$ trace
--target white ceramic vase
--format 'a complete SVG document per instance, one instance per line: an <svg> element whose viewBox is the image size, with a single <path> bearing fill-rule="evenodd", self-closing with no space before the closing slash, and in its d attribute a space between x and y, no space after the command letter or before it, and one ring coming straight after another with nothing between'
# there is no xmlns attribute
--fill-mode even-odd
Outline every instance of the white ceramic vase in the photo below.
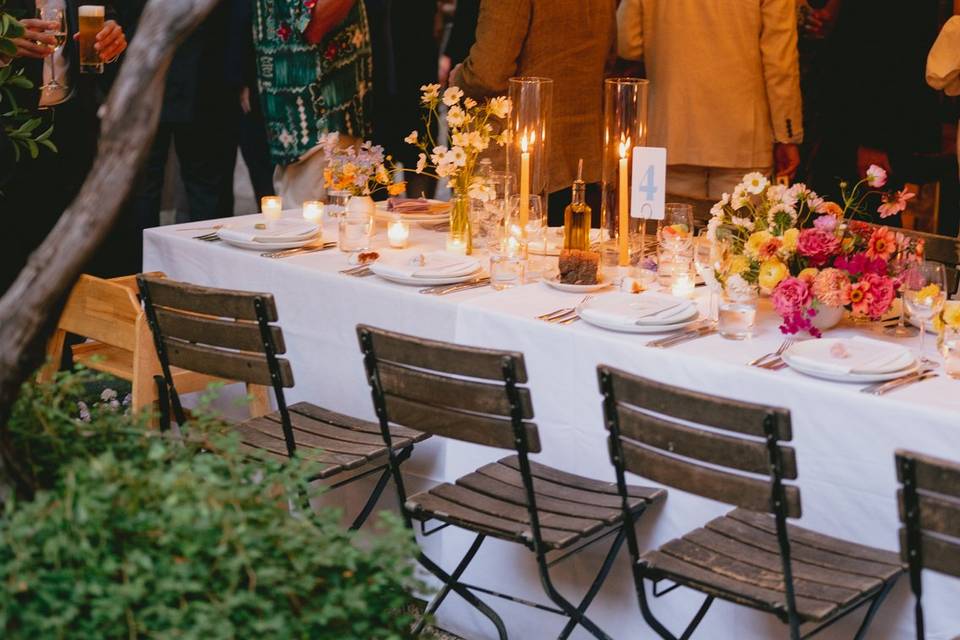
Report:
<svg viewBox="0 0 960 640"><path fill-rule="evenodd" d="M827 306L820 303L819 301L815 300L813 306L817 313L811 320L813 326L822 332L834 328L843 318L845 309L843 307Z"/></svg>

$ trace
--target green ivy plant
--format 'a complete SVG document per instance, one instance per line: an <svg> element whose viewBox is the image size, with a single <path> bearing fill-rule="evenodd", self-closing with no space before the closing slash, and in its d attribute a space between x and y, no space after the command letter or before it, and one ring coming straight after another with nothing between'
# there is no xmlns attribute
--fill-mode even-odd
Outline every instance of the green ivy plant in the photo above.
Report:
<svg viewBox="0 0 960 640"><path fill-rule="evenodd" d="M53 123L40 132L43 121L17 103L16 96L17 91L31 90L34 86L31 80L25 76L22 68L14 70L15 65L8 64L0 69L0 124L3 134L0 138L6 138L11 145L15 162L19 161L25 152L31 158L37 158L42 147L54 152L58 151L51 138L53 131ZM25 30L12 15L4 11L4 2L0 1L0 57L11 59L15 56L17 51L11 39L23 36Z"/></svg>
<svg viewBox="0 0 960 640"><path fill-rule="evenodd" d="M61 374L52 385L26 385L10 424L13 439L22 447L24 462L47 485L31 499L8 500L0 521L0 636L9 640L44 638L94 639L167 638L207 640L259 638L341 640L407 639L413 619L413 592L423 588L414 575L415 546L410 534L396 518L384 517L361 544L342 526L338 509L302 509L306 477L316 468L296 459L289 464L250 458L219 420L201 414L176 438L143 429L141 422L107 403L88 405L89 419L80 419L76 404L92 373Z"/></svg>

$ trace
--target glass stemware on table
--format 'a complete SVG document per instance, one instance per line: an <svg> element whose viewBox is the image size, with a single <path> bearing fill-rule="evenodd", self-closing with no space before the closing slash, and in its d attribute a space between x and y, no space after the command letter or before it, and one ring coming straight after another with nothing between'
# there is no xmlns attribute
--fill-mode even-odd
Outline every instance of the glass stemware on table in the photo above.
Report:
<svg viewBox="0 0 960 640"><path fill-rule="evenodd" d="M530 195L528 202L527 222L522 231L528 246L536 246L546 247L547 220L541 197L537 195ZM527 279L532 281L540 278L543 272L548 269L548 259L540 256L534 255L532 251L527 263ZM520 225L520 195L515 195L510 197L508 226Z"/></svg>
<svg viewBox="0 0 960 640"><path fill-rule="evenodd" d="M918 318L920 326L919 334L920 338L919 345L920 354L923 355L926 332L925 327L942 309L946 300L946 288L947 284L945 268L943 264L929 261L925 261L908 269L903 277L903 301L912 317Z"/></svg>
<svg viewBox="0 0 960 640"><path fill-rule="evenodd" d="M720 285L716 277L716 273L721 259L721 250L717 242L710 238L709 230L703 228L697 236L694 245L694 262L697 273L703 281L709 292L709 301L708 312L710 321L716 321L718 313L717 306L717 297Z"/></svg>
<svg viewBox="0 0 960 640"><path fill-rule="evenodd" d="M910 260L905 250L902 249L896 253L890 263L890 267L892 274L898 278L899 282L898 292L900 295L900 313L898 321L894 326L888 327L883 331L884 334L893 337L904 338L916 336L919 330L915 326L905 324L906 314L906 304L903 297L904 287L903 283L906 273L913 264Z"/></svg>
<svg viewBox="0 0 960 640"><path fill-rule="evenodd" d="M658 243L658 265L657 270L659 283L664 287L671 288L676 278L682 275L689 275L694 256L693 251L694 240L693 231L693 209L692 205L680 203L666 203L664 217L658 225L657 235Z"/></svg>

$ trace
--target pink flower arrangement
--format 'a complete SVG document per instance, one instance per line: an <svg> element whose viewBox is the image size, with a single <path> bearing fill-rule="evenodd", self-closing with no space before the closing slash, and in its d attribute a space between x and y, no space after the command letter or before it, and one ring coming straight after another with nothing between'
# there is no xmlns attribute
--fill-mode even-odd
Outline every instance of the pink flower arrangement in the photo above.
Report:
<svg viewBox="0 0 960 640"><path fill-rule="evenodd" d="M892 216L905 210L907 206L908 201L914 198L916 194L901 190L891 196L885 193L882 199L882 204L878 207L878 212L881 218L887 218Z"/></svg>
<svg viewBox="0 0 960 640"><path fill-rule="evenodd" d="M828 268L819 272L813 280L812 293L823 305L834 307L842 307L850 303L850 293L851 285L848 274L836 268Z"/></svg>
<svg viewBox="0 0 960 640"><path fill-rule="evenodd" d="M815 228L801 231L797 244L797 252L808 260L810 266L819 267L823 265L839 251L841 240L834 233Z"/></svg>

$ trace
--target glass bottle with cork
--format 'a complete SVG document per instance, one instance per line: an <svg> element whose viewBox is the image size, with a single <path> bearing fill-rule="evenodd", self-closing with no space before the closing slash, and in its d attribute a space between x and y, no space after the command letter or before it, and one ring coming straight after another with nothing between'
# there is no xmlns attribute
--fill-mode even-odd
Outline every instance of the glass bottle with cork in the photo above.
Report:
<svg viewBox="0 0 960 640"><path fill-rule="evenodd" d="M586 204L585 197L586 185L582 179L583 159L581 158L578 165L578 175L572 186L572 203L566 207L564 214L564 225L563 248L567 250L574 250L589 251L591 244L590 236L592 215L592 209Z"/></svg>

